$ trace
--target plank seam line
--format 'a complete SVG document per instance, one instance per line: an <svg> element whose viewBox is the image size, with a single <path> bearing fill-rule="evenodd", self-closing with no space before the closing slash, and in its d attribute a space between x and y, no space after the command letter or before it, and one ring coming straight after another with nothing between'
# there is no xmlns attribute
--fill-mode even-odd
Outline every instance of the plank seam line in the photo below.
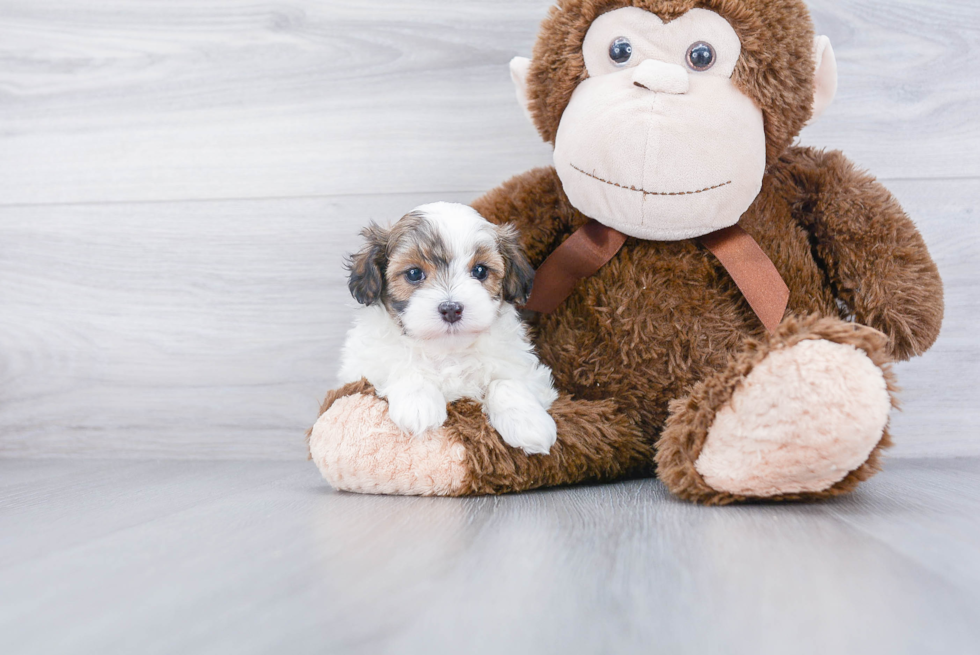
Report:
<svg viewBox="0 0 980 655"><path fill-rule="evenodd" d="M152 205L175 204L207 203L256 202L362 197L397 196L483 194L491 189L478 190L467 189L457 190L437 190L376 192L324 194L248 197L180 198L168 199L80 201L25 203L0 203L0 209L101 206L120 205Z"/></svg>

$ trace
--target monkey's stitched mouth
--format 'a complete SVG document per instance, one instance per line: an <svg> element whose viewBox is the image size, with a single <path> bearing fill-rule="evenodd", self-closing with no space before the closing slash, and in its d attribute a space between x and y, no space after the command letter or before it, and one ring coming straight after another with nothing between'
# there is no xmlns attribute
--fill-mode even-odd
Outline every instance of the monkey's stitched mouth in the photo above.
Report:
<svg viewBox="0 0 980 655"><path fill-rule="evenodd" d="M726 182L694 191L674 192L653 192L631 186L627 186L601 178L594 174L585 171L573 164L568 164L575 170L587 176L596 180L622 189L640 192L645 196L677 196L698 194L724 187L733 184L731 180Z"/></svg>

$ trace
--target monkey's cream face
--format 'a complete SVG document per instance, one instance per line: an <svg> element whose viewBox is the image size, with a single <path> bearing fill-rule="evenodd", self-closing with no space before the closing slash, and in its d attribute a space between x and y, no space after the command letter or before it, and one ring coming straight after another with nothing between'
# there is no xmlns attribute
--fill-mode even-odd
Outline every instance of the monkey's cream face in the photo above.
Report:
<svg viewBox="0 0 980 655"><path fill-rule="evenodd" d="M696 237L735 224L759 194L766 165L766 146L762 111L731 80L741 52L740 40L729 23L720 14L697 8L666 24L654 14L632 6L605 13L593 22L584 41L583 54L589 77L578 85L560 121L553 152L556 169L571 203L585 214L628 235L648 240L678 240Z"/></svg>

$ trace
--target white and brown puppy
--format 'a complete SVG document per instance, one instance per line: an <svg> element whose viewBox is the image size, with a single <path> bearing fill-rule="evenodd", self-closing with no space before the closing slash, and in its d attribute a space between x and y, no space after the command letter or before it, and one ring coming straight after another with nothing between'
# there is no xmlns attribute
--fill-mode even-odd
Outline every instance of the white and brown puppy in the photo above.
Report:
<svg viewBox="0 0 980 655"><path fill-rule="evenodd" d="M443 425L447 417L447 403L465 397L481 402L490 422L506 443L530 453L547 454L556 439L556 424L546 411L557 397L550 370L538 361L513 303L527 301L534 273L521 248L516 231L510 226L494 226L469 207L460 204L436 203L419 207L387 229L373 224L362 232L367 244L349 260L349 288L355 299L365 307L360 310L343 350L340 377L344 383L366 378L388 402L390 418L404 431L416 435Z"/></svg>

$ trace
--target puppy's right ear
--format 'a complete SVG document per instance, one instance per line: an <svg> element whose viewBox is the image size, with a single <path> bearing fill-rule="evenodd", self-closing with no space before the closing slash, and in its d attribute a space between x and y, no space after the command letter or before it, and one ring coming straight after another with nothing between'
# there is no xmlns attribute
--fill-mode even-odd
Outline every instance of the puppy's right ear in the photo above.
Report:
<svg viewBox="0 0 980 655"><path fill-rule="evenodd" d="M349 272L348 285L351 294L358 303L365 305L371 305L379 300L384 289L387 259L387 248L390 231L372 223L361 232L366 241L365 245L356 253L350 257L347 263L347 268Z"/></svg>

